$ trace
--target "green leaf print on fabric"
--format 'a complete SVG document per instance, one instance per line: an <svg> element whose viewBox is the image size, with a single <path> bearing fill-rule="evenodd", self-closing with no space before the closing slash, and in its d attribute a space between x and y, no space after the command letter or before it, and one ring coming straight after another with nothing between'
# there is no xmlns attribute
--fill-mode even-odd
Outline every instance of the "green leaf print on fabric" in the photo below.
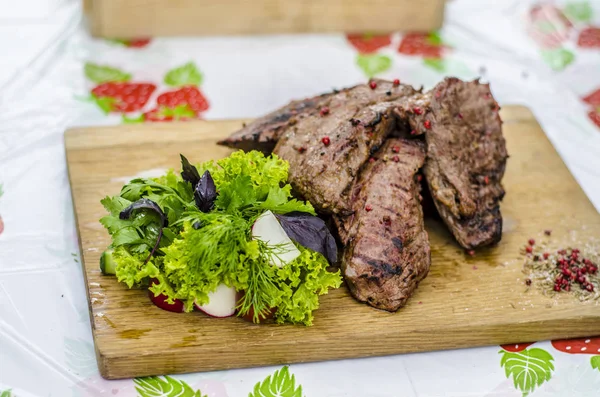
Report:
<svg viewBox="0 0 600 397"><path fill-rule="evenodd" d="M539 348L525 349L521 352L509 352L502 350L499 352L502 356L500 364L505 370L505 374L508 379L512 376L515 388L521 391L524 397L528 396L534 389L550 379L554 370L553 360L553 356L545 350Z"/></svg>
<svg viewBox="0 0 600 397"><path fill-rule="evenodd" d="M438 32L432 32L428 34L427 39L428 42L433 45L440 46L444 44L443 40L441 36Z"/></svg>
<svg viewBox="0 0 600 397"><path fill-rule="evenodd" d="M85 76L90 80L96 83L115 82L125 82L131 80L131 74L122 71L118 69L107 66L98 65L91 63L86 63L84 67Z"/></svg>
<svg viewBox="0 0 600 397"><path fill-rule="evenodd" d="M600 373L600 354L599 356L595 356L591 357L591 364L592 368L598 370Z"/></svg>
<svg viewBox="0 0 600 397"><path fill-rule="evenodd" d="M5 390L0 393L0 397L12 397L12 393L11 390L13 389L7 389L9 390Z"/></svg>
<svg viewBox="0 0 600 397"><path fill-rule="evenodd" d="M578 22L590 22L592 18L593 14L593 10L588 0L583 2L575 2L567 3L564 8L563 12L570 20Z"/></svg>
<svg viewBox="0 0 600 397"><path fill-rule="evenodd" d="M197 86L202 83L203 77L201 73L193 62L189 62L189 63L171 70L165 75L164 82L168 85L174 87L180 87L188 85L192 85Z"/></svg>
<svg viewBox="0 0 600 397"><path fill-rule="evenodd" d="M186 383L168 376L164 376L164 378L156 377L147 377L134 379L135 387L140 397L204 397L199 389L195 391Z"/></svg>
<svg viewBox="0 0 600 397"><path fill-rule="evenodd" d="M559 49L542 50L542 58L552 69L556 71L560 71L566 68L570 64L574 61L575 55L571 51L561 48L557 48Z"/></svg>
<svg viewBox="0 0 600 397"><path fill-rule="evenodd" d="M270 375L262 382L257 383L254 388L254 391L249 394L249 397L302 397L302 388L299 384L296 388L295 381L295 377L289 373L288 366L284 366L283 368L277 371L272 375Z"/></svg>
<svg viewBox="0 0 600 397"><path fill-rule="evenodd" d="M442 73L446 71L446 64L444 60L439 58L424 58L423 61L424 66L428 67L438 72Z"/></svg>
<svg viewBox="0 0 600 397"><path fill-rule="evenodd" d="M357 64L365 74L365 75L370 78L380 73L382 73L390 69L392 62L391 58L385 55L365 55L359 54L357 57Z"/></svg>

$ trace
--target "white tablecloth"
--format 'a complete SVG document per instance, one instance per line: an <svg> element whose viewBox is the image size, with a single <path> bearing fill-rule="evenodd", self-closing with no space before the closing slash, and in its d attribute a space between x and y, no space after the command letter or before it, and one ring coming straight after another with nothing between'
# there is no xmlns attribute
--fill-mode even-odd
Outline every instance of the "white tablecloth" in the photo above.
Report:
<svg viewBox="0 0 600 397"><path fill-rule="evenodd" d="M398 34L362 45L354 44L344 35L306 35L261 37L157 38L135 47L112 41L91 39L81 19L80 1L0 1L0 183L3 192L0 201L0 396L173 396L159 391L163 385L179 384L189 396L192 390L212 397L245 396L277 370L289 386L292 373L302 392L273 394L284 396L522 396L600 396L600 358L600 354L571 354L550 341L539 342L518 353L491 347L309 364L182 375L167 379L106 381L100 377L96 365L63 148L63 133L68 126L122 123L121 113L106 114L88 97L96 84L84 75L85 63L110 67L131 75L131 81L151 82L158 87L144 109L126 116L133 119L156 107L157 95L172 89L162 81L167 72L190 62L203 74L199 87L210 107L197 115L206 119L251 117L260 115L290 100L361 82L371 74L429 88L447 75L488 80L500 104L523 104L529 107L596 208L600 210L600 95L588 97L600 87L600 1L557 2L535 10L533 1L449 0L445 25L438 35L429 35L430 45L407 51L408 38ZM529 362L525 369L508 366L502 357ZM600 343L600 337L590 338L588 344Z"/></svg>

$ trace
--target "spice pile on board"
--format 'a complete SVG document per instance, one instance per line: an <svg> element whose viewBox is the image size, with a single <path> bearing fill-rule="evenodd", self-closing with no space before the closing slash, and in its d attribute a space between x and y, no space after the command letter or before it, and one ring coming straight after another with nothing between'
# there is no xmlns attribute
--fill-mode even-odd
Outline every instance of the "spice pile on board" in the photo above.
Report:
<svg viewBox="0 0 600 397"><path fill-rule="evenodd" d="M572 293L580 300L598 300L600 296L600 273L597 266L600 261L599 248L597 244L590 243L582 244L578 247L556 248L551 248L550 239L551 231L546 229L544 241L536 242L533 238L528 240L522 251L525 256L524 271L529 277L524 281L527 286L533 285L542 289L544 294L551 295L562 293Z"/></svg>

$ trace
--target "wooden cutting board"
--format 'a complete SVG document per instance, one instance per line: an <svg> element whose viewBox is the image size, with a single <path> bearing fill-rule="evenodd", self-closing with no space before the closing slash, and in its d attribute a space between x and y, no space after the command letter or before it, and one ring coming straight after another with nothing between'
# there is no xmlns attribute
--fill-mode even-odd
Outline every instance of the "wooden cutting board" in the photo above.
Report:
<svg viewBox="0 0 600 397"><path fill-rule="evenodd" d="M443 23L445 0L381 0L373 1L351 0L190 0L84 0L84 9L92 35L97 37L131 39L143 37L168 36L274 34L344 32L388 33L394 31L408 31L430 32L440 28Z"/></svg>
<svg viewBox="0 0 600 397"><path fill-rule="evenodd" d="M162 311L150 302L146 291L128 289L113 277L102 275L99 269L99 256L109 243L109 237L98 221L105 213L100 201L104 196L118 194L124 182L143 171L171 167L179 169L179 153L196 162L224 157L231 151L214 143L242 125L240 120L79 128L67 131L65 136L68 166L80 239L92 326L100 372L109 379L373 356L595 335L600 331L600 301L583 303L568 295L550 298L525 285L520 251L531 236L542 241L544 229L553 229L552 241L569 246L573 235L600 237L600 216L567 169L529 110L522 107L508 106L501 110L510 157L504 182L507 193L501 207L505 228L501 243L497 247L480 250L474 257L467 256L454 241L440 222L431 219L426 222L431 241L432 263L430 272L406 307L394 314L376 310L355 301L344 287L323 296L313 327L286 325L255 325L238 318L213 319L199 312L179 314Z"/></svg>

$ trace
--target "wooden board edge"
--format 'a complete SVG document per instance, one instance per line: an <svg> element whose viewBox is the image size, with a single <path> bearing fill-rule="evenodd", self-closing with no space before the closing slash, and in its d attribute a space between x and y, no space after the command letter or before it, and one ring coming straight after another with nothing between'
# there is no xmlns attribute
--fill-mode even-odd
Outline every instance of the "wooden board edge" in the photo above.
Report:
<svg viewBox="0 0 600 397"><path fill-rule="evenodd" d="M84 0L84 9L88 17L91 35L100 38L111 39L117 37L123 39L133 39L141 37L149 37L162 36L166 37L183 36L196 36L200 37L213 36L259 36L277 34L324 34L337 33L341 34L353 32L350 20L341 26L329 27L321 23L317 24L306 23L298 25L293 23L288 26L277 29L259 28L251 28L245 25L240 27L208 28L191 24L187 22L174 28L169 28L177 17L166 19L162 16L161 8L168 7L169 0L142 1L139 7L145 6L153 9L153 17L145 18L141 21L136 20L130 24L118 24L110 23L112 15L121 15L123 11L122 0ZM428 12L426 19L410 18L410 14L402 15L398 18L404 23L392 29L388 23L382 28L376 21L361 24L363 28L353 33L364 33L363 30L375 34L385 34L397 31L404 32L428 32L439 30L444 24L446 0L428 0L423 4L415 4L414 7L421 6L421 12ZM189 3L189 7L182 7L178 13L192 13L200 12L202 4ZM130 18L134 18L135 12L130 12ZM377 6L382 10L385 4L381 4ZM340 1L333 1L334 6ZM310 3L306 7L313 7ZM264 6L259 3L257 7ZM313 3L320 3L316 0Z"/></svg>
<svg viewBox="0 0 600 397"><path fill-rule="evenodd" d="M109 374L102 350L102 342L97 338L93 308L90 298L89 284L84 253L83 255L84 250L79 219L74 192L72 185L72 176L69 158L69 151L65 150L65 158L70 188L70 192L72 203L72 209L76 228L80 261L80 264L82 272L82 280L85 285L86 298L88 309L90 325L94 342L94 347L98 368L101 376L107 379ZM65 149L67 148L66 139L67 141L67 134L65 133L64 141Z"/></svg>
<svg viewBox="0 0 600 397"><path fill-rule="evenodd" d="M211 356L237 354L236 352L228 353L218 349L207 349L184 353L174 349L166 353L151 353L134 357L116 354L112 355L100 352L98 356L98 365L103 378L110 380L166 374L176 374L193 373L307 363L329 362L347 359L356 359L394 356L413 353L454 350L459 349L498 346L504 344L523 343L586 337L597 333L600 328L600 317L569 319L569 326L565 327L562 319L555 322L540 321L518 324L512 327L515 334L531 334L531 338L499 339L495 335L505 334L505 325L498 324L474 329L470 326L460 326L443 330L447 335L451 334L454 338L462 341L451 346L423 347L423 345L391 346L380 346L375 349L369 342L372 335L365 336L363 340L356 340L354 349L344 349L344 353L331 355L331 350L337 350L335 346L330 349L317 349L311 352L302 351L306 354L311 353L311 359L296 357L287 358L280 355L276 357L270 356L268 364L264 359L256 358L255 352L245 352L245 362L238 365L218 364L202 366L202 359L186 366L176 363L181 360L181 355ZM437 329L431 329L413 336L414 341L428 340L430 336L440 333ZM148 360L158 363L165 363L158 369L141 369ZM233 363L233 360L229 361L225 358L225 362Z"/></svg>
<svg viewBox="0 0 600 397"><path fill-rule="evenodd" d="M102 14L103 11L102 0L84 0L83 9L83 13L85 17L89 31L92 37L99 38L103 38L111 39L107 37L104 37L103 33Z"/></svg>

